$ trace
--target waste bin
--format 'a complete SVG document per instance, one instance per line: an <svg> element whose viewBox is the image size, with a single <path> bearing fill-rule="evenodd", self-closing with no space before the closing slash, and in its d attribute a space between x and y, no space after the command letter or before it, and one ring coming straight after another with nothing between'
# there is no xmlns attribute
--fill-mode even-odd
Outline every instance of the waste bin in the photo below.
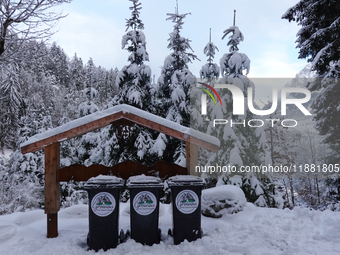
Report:
<svg viewBox="0 0 340 255"><path fill-rule="evenodd" d="M130 191L130 210L131 238L140 243L148 245L152 245L160 242L160 230L158 229L159 219L159 201L160 193L164 186L160 178L151 176L140 175L131 177L127 180L126 188Z"/></svg>
<svg viewBox="0 0 340 255"><path fill-rule="evenodd" d="M192 241L202 237L201 222L201 196L202 190L205 185L205 181L199 177L187 175L178 176L170 177L167 181L168 185L171 190L171 195L173 215L173 229L168 232L173 236L174 244L178 244L185 240Z"/></svg>
<svg viewBox="0 0 340 255"><path fill-rule="evenodd" d="M118 243L118 228L119 210L120 192L124 185L124 180L114 176L110 176L98 175L100 176L90 178L85 185L84 188L89 194L89 226L88 245L90 249L97 251L101 249L105 250L117 247Z"/></svg>

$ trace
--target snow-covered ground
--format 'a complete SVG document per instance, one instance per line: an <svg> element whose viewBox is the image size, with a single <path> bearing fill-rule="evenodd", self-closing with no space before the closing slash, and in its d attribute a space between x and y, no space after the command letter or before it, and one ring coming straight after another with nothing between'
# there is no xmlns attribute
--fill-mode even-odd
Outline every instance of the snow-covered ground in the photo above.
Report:
<svg viewBox="0 0 340 255"><path fill-rule="evenodd" d="M171 206L161 204L160 211L160 226L162 230L163 239L160 244L151 246L144 246L130 239L125 243L119 245L116 249L112 249L105 252L101 250L97 253L93 251L87 251L86 240L88 229L88 206L82 204L59 211L59 237L51 239L46 239L46 217L41 209L39 210L0 216L0 255L5 255L43 254L41 255L56 254L66 255L73 254L124 254L128 255L163 254L179 255L220 254L259 254L263 255L268 254L281 255L295 254L340 254L340 213L328 211L321 212L298 208L291 211L287 209L283 210L278 209L260 208L248 203L242 212L231 215L225 215L219 219L206 218L202 216L202 226L204 233L203 238L191 243L186 241L175 246L171 237L166 235L167 231L171 226ZM129 225L129 203L121 203L120 214L120 228L127 229Z"/></svg>

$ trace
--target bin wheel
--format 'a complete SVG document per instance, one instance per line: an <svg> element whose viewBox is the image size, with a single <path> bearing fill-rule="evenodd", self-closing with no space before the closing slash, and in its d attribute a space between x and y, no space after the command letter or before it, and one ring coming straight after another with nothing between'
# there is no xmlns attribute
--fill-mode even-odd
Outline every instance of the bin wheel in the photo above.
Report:
<svg viewBox="0 0 340 255"><path fill-rule="evenodd" d="M158 232L159 241L161 241L161 229L159 227Z"/></svg>
<svg viewBox="0 0 340 255"><path fill-rule="evenodd" d="M126 238L130 237L131 235L129 228L126 232Z"/></svg>
<svg viewBox="0 0 340 255"><path fill-rule="evenodd" d="M172 230L170 229L168 229L168 234L169 236L173 236Z"/></svg>
<svg viewBox="0 0 340 255"><path fill-rule="evenodd" d="M125 234L123 229L121 229L119 235L120 243L121 243L125 242L126 238Z"/></svg>
<svg viewBox="0 0 340 255"><path fill-rule="evenodd" d="M201 234L201 239L204 235L204 233L202 227L200 232Z"/></svg>
<svg viewBox="0 0 340 255"><path fill-rule="evenodd" d="M90 234L88 232L87 237L87 246L89 246L90 240Z"/></svg>

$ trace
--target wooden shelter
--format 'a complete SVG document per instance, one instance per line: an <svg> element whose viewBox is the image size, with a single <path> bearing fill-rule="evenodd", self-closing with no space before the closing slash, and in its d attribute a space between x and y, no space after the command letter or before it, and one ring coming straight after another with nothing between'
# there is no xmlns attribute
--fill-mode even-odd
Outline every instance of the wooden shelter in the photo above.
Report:
<svg viewBox="0 0 340 255"><path fill-rule="evenodd" d="M58 237L58 219L57 214L60 208L60 181L67 181L71 180L80 181L86 181L91 177L101 174L107 174L111 173L126 178L132 175L147 173L151 171L157 171L161 177L167 177L178 174L191 174L195 175L195 168L198 158L198 146L214 151L217 151L219 147L219 139L202 133L152 114L131 106L125 104L112 107L104 111L94 113L67 123L54 129L35 135L21 145L21 151L23 154L40 150L45 148L45 212L47 215L47 238ZM158 162L154 165L150 167L145 166L129 161L118 164L112 167L107 167L100 165L93 165L88 167L77 165L73 165L60 169L60 142L76 137L111 124L116 126L121 125L129 125L136 124L165 134L186 142L186 168L181 167L174 164L168 164L164 162Z"/></svg>

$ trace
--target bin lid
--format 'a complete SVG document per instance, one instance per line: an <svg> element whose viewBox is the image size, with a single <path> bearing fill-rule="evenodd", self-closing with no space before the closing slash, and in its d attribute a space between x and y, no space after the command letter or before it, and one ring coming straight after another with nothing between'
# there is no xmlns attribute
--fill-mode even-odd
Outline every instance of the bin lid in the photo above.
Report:
<svg viewBox="0 0 340 255"><path fill-rule="evenodd" d="M159 177L149 176L142 174L143 175L133 176L128 179L126 184L128 188L148 187L159 187L163 188L164 185Z"/></svg>
<svg viewBox="0 0 340 255"><path fill-rule="evenodd" d="M114 176L102 175L98 175L98 176L90 178L86 183L85 186L84 184L85 189L99 188L113 188L115 187L120 188L124 186L124 180L121 178Z"/></svg>
<svg viewBox="0 0 340 255"><path fill-rule="evenodd" d="M188 175L179 175L175 176L168 178L167 182L169 186L169 187L176 186L205 186L205 180L202 178L196 176Z"/></svg>

